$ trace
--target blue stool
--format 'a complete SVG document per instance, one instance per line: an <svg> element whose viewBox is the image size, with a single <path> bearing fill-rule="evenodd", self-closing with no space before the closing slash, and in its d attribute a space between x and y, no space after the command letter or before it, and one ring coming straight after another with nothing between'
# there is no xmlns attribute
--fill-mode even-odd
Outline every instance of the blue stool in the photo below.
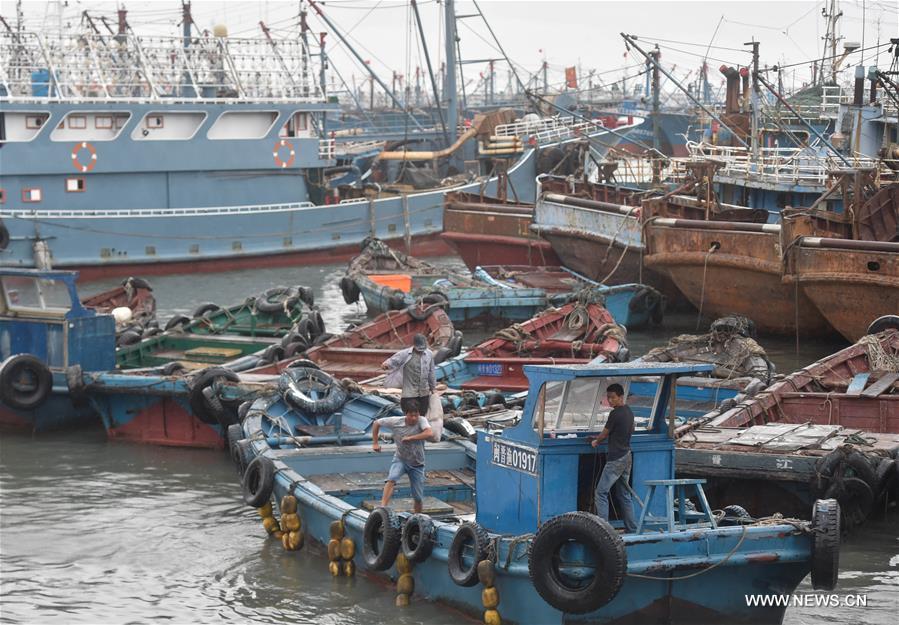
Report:
<svg viewBox="0 0 899 625"><path fill-rule="evenodd" d="M636 533L641 534L645 528L663 526L671 532L700 527L707 527L716 528L717 525L703 490L704 479L671 479L669 480L648 480L644 482L649 488L648 494L641 513ZM649 515L650 506L657 491L657 486L665 490L667 516L664 517ZM687 496L691 486L699 501L701 510L688 510L686 506Z"/></svg>

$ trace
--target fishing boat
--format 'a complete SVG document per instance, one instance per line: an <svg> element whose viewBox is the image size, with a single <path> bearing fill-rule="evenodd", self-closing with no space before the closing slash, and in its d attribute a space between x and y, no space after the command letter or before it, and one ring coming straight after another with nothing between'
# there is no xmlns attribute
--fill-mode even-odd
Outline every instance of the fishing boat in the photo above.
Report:
<svg viewBox="0 0 899 625"><path fill-rule="evenodd" d="M509 200L468 193L447 193L444 214L444 229L441 237L463 260L471 271L482 265L529 265L534 266L557 265L561 262L549 243L531 231L534 209L533 203L515 202Z"/></svg>
<svg viewBox="0 0 899 625"><path fill-rule="evenodd" d="M459 389L481 391L497 390L507 392L519 392L527 390L528 386L523 367L528 364L582 364L595 359L599 362L626 362L629 358L625 329L616 323L609 312L601 303L582 300L544 311L528 321L500 330L492 337L461 355L438 366L436 376L438 381Z"/></svg>
<svg viewBox="0 0 899 625"><path fill-rule="evenodd" d="M509 428L478 430L476 444L464 438L426 444L427 472L421 513L410 514L411 500L405 477L399 480L391 506L380 506L380 493L394 446L384 443L382 454L370 451L366 419L353 419L352 432L333 422L317 430L313 424L280 422L264 405L254 404L241 427L247 462L241 478L245 503L259 510L265 529L290 553L313 541L327 546L331 575L352 575L358 570L396 585L398 607L408 605L411 596L448 604L493 624L506 620L524 625L583 621L606 623L652 619L668 622L780 622L786 606L756 606L744 600L747 594L789 594L810 571L815 589L832 589L838 581L839 505L830 499L816 502L812 522L786 521L779 517L738 520L711 512L702 493L702 480L674 479L674 446L665 417L676 377L709 371L710 365L651 364L604 364L525 367L531 388L519 423ZM637 531L621 533L621 520L603 520L590 512L595 476L605 460L605 444L594 450L587 437L601 432L611 407L603 405L604 390L612 381L625 384L633 376L655 376L657 393L648 407L637 407L638 423L632 439ZM299 396L282 377L285 398L295 402Z"/></svg>
<svg viewBox="0 0 899 625"><path fill-rule="evenodd" d="M739 492L752 514L767 514L775 508L788 515L805 517L805 507L817 497L827 496L839 500L844 516L844 527L851 528L863 522L883 497L895 497L899 446L899 320L896 316L879 321L872 329L883 331L865 336L855 344L792 373L751 398L677 428L679 473L708 480L708 495L713 506L721 505Z"/></svg>
<svg viewBox="0 0 899 625"><path fill-rule="evenodd" d="M412 345L413 337L417 334L423 334L427 339L429 348L435 352L435 363L458 355L462 347L462 334L455 330L447 313L438 305L433 304L386 312L341 334L316 343L302 351L292 347L296 342L292 336L286 336L284 359L269 363L252 370L253 373L278 373L292 366L315 366L340 379L347 378L356 381L368 380L383 373L381 364L396 352Z"/></svg>
<svg viewBox="0 0 899 625"><path fill-rule="evenodd" d="M126 308L130 310L130 314L124 322L128 324L145 327L155 320L156 310L156 302L149 282L141 278L129 277L116 287L84 298L81 303L86 307L94 309L101 313L111 313L117 308Z"/></svg>
<svg viewBox="0 0 899 625"><path fill-rule="evenodd" d="M96 414L88 404L71 395L70 386L79 380L81 371L112 369L115 364L115 322L112 316L86 307L81 303L75 283L77 276L75 272L0 268L0 284L2 291L0 304L0 425L29 429L36 432L48 430L82 426L95 422Z"/></svg>

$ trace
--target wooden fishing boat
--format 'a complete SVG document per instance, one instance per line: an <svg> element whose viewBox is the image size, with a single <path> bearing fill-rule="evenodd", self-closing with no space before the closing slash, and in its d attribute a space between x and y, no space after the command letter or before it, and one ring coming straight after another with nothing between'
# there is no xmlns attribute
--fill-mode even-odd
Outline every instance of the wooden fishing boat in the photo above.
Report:
<svg viewBox="0 0 899 625"><path fill-rule="evenodd" d="M532 266L559 265L560 261L549 242L530 231L535 205L461 192L453 192L446 195L441 238L449 244L472 271L479 265L527 265Z"/></svg>
<svg viewBox="0 0 899 625"><path fill-rule="evenodd" d="M737 521L728 515L715 515L707 505L700 481L674 479L674 448L666 418L677 376L707 372L708 366L661 363L636 367L615 364L527 367L530 391L520 418L513 427L476 431L476 443L455 437L425 444L426 470L421 513L413 514L407 478L398 479L390 506L380 506L380 494L395 445L383 442L380 453L372 453L370 423L376 416L397 414L373 398L350 398L343 404L351 415L342 422L328 417L330 409L298 419L296 405L327 400L341 391L331 384L319 394L301 375L279 384L281 392L255 400L240 427L231 428L242 439L234 442L245 503L259 511L265 532L280 540L286 558L311 540L326 546L333 576L361 573L397 586L397 605L405 605L411 596L452 604L493 624L503 620L528 625L570 622L573 615L595 624L655 621L670 623L722 622L737 623L781 622L785 607L758 607L743 600L748 592L792 592L810 572L815 589L832 589L838 581L839 509L835 501L816 502L813 524L773 518ZM588 437L601 433L611 408L603 402L605 388L614 381L628 386L633 376L654 376L657 382L651 403L634 409L639 423L632 438L637 526L623 532L620 517L605 522L590 512L596 472L589 468L606 461L606 445L593 448ZM696 509L687 509L686 497L695 498Z"/></svg>
<svg viewBox="0 0 899 625"><path fill-rule="evenodd" d="M401 311L390 311L347 331L301 351L292 348L292 340L285 345L285 359L254 368L253 373L278 373L292 366L312 363L337 378L347 378L357 381L367 380L382 373L381 364L397 351L412 345L413 337L420 333L427 337L430 349L434 351L436 362L458 355L462 346L462 333L456 332L447 313L439 305L411 306Z"/></svg>
<svg viewBox="0 0 899 625"><path fill-rule="evenodd" d="M834 328L848 340L855 341L863 336L869 323L878 317L899 312L899 184L893 184L880 189L852 212L852 220L829 212L810 214L804 211L796 215L784 215L783 241L791 243L784 247L784 283L800 289Z"/></svg>
<svg viewBox="0 0 899 625"><path fill-rule="evenodd" d="M481 391L496 390L515 392L527 390L527 381L523 369L524 364L565 364L584 363L595 359L601 362L623 362L629 359L625 330L615 322L608 310L599 303L573 302L561 307L547 310L526 322L501 330L492 337L458 357L438 366L437 379L455 388Z"/></svg>
<svg viewBox="0 0 899 625"><path fill-rule="evenodd" d="M761 515L776 507L786 514L804 514L803 506L818 496L833 497L840 501L847 527L862 523L880 498L889 495L897 477L896 460L899 456L899 317L877 324L891 329L863 337L859 342L793 373L749 399L717 411L678 429L678 468L682 473L708 479L710 499L715 506L740 492L750 504L750 512Z"/></svg>
<svg viewBox="0 0 899 625"><path fill-rule="evenodd" d="M93 309L100 313L111 313L114 309L123 307L131 310L131 317L128 322L142 326L146 326L150 320L155 319L156 303L151 285L142 278L128 277L119 286L81 299L84 307Z"/></svg>

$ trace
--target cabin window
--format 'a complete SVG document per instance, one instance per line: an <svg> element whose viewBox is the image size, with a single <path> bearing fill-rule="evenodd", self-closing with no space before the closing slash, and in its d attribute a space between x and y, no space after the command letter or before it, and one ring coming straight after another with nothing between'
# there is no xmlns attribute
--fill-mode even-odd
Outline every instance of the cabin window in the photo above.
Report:
<svg viewBox="0 0 899 625"><path fill-rule="evenodd" d="M97 115L95 118L95 129L113 129L114 125L112 116L106 115Z"/></svg>
<svg viewBox="0 0 899 625"><path fill-rule="evenodd" d="M25 125L26 129L40 129L47 120L47 115L25 115Z"/></svg>
<svg viewBox="0 0 899 625"><path fill-rule="evenodd" d="M85 191L85 178L81 177L72 177L66 179L66 192L81 192Z"/></svg>
<svg viewBox="0 0 899 625"><path fill-rule="evenodd" d="M3 295L9 309L56 310L68 310L71 306L71 301L66 283L54 279L38 278L27 276L4 276L2 279Z"/></svg>
<svg viewBox="0 0 899 625"><path fill-rule="evenodd" d="M131 134L132 140L189 140L194 136L206 119L206 113L197 111L179 111L175 112L149 112L142 119L140 123L135 126Z"/></svg>
<svg viewBox="0 0 899 625"><path fill-rule="evenodd" d="M67 119L68 128L75 130L81 130L87 128L87 120L86 116L82 115L69 115Z"/></svg>
<svg viewBox="0 0 899 625"><path fill-rule="evenodd" d="M284 137L288 137L309 136L309 114L304 112L295 112L288 117L286 122L281 128L279 132L279 136Z"/></svg>
<svg viewBox="0 0 899 625"><path fill-rule="evenodd" d="M127 121L131 114L127 115L119 115L115 116L114 120L116 129L122 129L125 125Z"/></svg>
<svg viewBox="0 0 899 625"><path fill-rule="evenodd" d="M297 126L299 130L308 130L308 123L307 114L303 113L299 113L297 116Z"/></svg>
<svg viewBox="0 0 899 625"><path fill-rule="evenodd" d="M602 432L612 409L606 395L607 387L615 382L621 384L625 391L625 402L635 414L635 430L647 430L652 427L651 418L660 394L662 378L649 376L638 380L629 378L602 377L577 378L570 381L555 381L546 383L541 391L535 413L534 429L539 430L542 415L544 432Z"/></svg>
<svg viewBox="0 0 899 625"><path fill-rule="evenodd" d="M22 202L29 203L34 203L42 201L42 193L40 188L23 188L22 191Z"/></svg>
<svg viewBox="0 0 899 625"><path fill-rule="evenodd" d="M221 114L215 121L207 134L207 138L211 140L238 140L261 139L268 135L278 116L278 112L270 111L229 111Z"/></svg>
<svg viewBox="0 0 899 625"><path fill-rule="evenodd" d="M161 115L150 115L145 118L145 124L148 129L159 129L164 128L165 124L164 121L164 117Z"/></svg>

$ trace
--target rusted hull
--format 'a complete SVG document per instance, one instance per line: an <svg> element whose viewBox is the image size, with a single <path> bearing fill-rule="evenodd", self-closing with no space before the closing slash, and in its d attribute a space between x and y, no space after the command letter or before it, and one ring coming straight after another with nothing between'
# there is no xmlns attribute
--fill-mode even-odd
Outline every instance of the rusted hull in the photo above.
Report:
<svg viewBox="0 0 899 625"><path fill-rule="evenodd" d="M787 283L798 281L802 292L835 329L847 339L854 342L866 334L869 324L878 317L899 312L899 254L880 251L844 250L796 246L790 255L789 274L784 278Z"/></svg>
<svg viewBox="0 0 899 625"><path fill-rule="evenodd" d="M197 448L222 449L226 446L221 430L203 422L190 413L178 399L148 397L143 400L143 406L138 409L130 421L107 429L109 439L144 444Z"/></svg>
<svg viewBox="0 0 899 625"><path fill-rule="evenodd" d="M617 242L612 243L600 236L584 232L578 232L557 228L540 228L541 235L550 242L552 248L559 257L563 265L595 281L600 281L610 285L642 282L639 249L630 247L626 248Z"/></svg>
<svg viewBox="0 0 899 625"><path fill-rule="evenodd" d="M560 264L560 259L553 250L549 242L541 239L509 236L455 232L444 232L441 236L456 252L463 260L469 269L474 270L477 266L502 264L527 265L535 267Z"/></svg>
<svg viewBox="0 0 899 625"><path fill-rule="evenodd" d="M778 233L722 230L661 226L649 221L644 230L647 238L647 252L644 262L648 267L667 274L685 297L707 317L713 318L733 313L744 315L752 319L760 332L775 334L794 334L797 330L801 336L819 336L832 332L829 324L803 292L783 282Z"/></svg>

